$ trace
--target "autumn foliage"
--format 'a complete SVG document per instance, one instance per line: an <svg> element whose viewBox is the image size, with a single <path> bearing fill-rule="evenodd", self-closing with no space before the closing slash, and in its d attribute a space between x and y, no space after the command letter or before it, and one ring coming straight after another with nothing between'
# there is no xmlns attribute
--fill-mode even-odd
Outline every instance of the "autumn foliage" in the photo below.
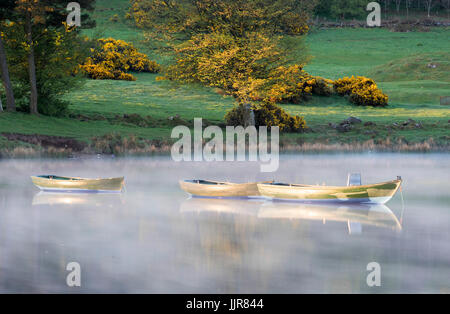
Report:
<svg viewBox="0 0 450 314"><path fill-rule="evenodd" d="M133 81L137 79L131 74L128 72L144 72L155 73L159 72L160 67L156 62L149 60L145 54L138 52L136 48L133 45L122 40L116 40L112 38L108 38L104 39L99 39L97 47L91 49L92 54L84 63L81 67L91 79L103 79L124 80Z"/></svg>

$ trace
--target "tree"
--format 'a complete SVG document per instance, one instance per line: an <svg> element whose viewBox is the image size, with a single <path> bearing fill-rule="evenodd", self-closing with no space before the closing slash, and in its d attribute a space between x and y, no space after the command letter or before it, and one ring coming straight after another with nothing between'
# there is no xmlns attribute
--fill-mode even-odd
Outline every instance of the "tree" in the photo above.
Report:
<svg viewBox="0 0 450 314"><path fill-rule="evenodd" d="M30 114L38 114L38 94L36 78L36 67L34 49L35 44L33 36L33 25L45 24L46 17L45 16L46 12L50 12L52 8L47 6L42 0L17 0L16 5L16 11L23 21L23 25L25 33L28 67L30 90Z"/></svg>
<svg viewBox="0 0 450 314"><path fill-rule="evenodd" d="M342 20L352 18L360 18L366 15L366 11L367 1L365 0L332 0L330 4L329 4L331 16L342 19Z"/></svg>
<svg viewBox="0 0 450 314"><path fill-rule="evenodd" d="M1 26L0 29L0 69L2 77L2 80L5 91L7 103L7 111L16 111L15 100L14 95L10 78L6 52L3 42L3 32L1 32ZM12 14L14 6L14 0L5 0L0 9L0 23L4 23L5 20Z"/></svg>
<svg viewBox="0 0 450 314"><path fill-rule="evenodd" d="M259 31L278 33L301 34L307 32L307 21L315 6L317 0L195 0L131 0L129 17L134 19L136 26L143 28L155 28L162 31L176 33L183 32L189 35L194 35L199 33L224 32L230 33L234 36L241 36L245 33Z"/></svg>
<svg viewBox="0 0 450 314"><path fill-rule="evenodd" d="M9 73L6 54L3 42L2 36L0 34L0 67L2 76L2 80L6 95L7 103L7 110L10 111L14 111L16 110L15 105L15 100L10 78Z"/></svg>
<svg viewBox="0 0 450 314"><path fill-rule="evenodd" d="M450 18L450 0L442 0L442 6L446 8L444 9L446 9L448 18Z"/></svg>
<svg viewBox="0 0 450 314"><path fill-rule="evenodd" d="M396 8L398 14L400 12L400 8L402 0L395 0Z"/></svg>
<svg viewBox="0 0 450 314"><path fill-rule="evenodd" d="M385 17L387 20L388 16L388 11L390 3L390 0L384 0L385 13Z"/></svg>
<svg viewBox="0 0 450 314"><path fill-rule="evenodd" d="M406 9L407 13L407 17L409 17L409 9L411 6L411 4L412 0L405 0Z"/></svg>
<svg viewBox="0 0 450 314"><path fill-rule="evenodd" d="M430 12L433 4L433 0L424 0L424 4L426 9L427 9L427 15L429 19L430 16Z"/></svg>
<svg viewBox="0 0 450 314"><path fill-rule="evenodd" d="M36 59L36 50L39 46L48 48L57 43L58 38L53 36L66 36L67 30L65 23L67 15L67 1L59 0L15 0L15 6L13 20L22 27L24 40L23 45L25 48L27 62L28 82L30 92L29 101L29 112L32 114L38 114L39 110L38 106L39 102L39 98L48 85L45 79L49 78L49 72L44 72L47 74L38 73L40 66L46 67L48 65L38 65ZM85 7L82 8L92 9L95 1L91 0L80 0L79 3ZM49 50L43 53L52 54L55 50ZM85 25L92 25L88 18ZM60 71L66 75L72 75L68 72ZM54 56L56 60L62 56ZM15 37L14 33L10 33L10 36ZM77 50L77 46L71 48ZM16 51L21 48L16 47ZM55 77L50 74L50 78ZM70 65L72 62L66 62ZM65 66L62 62L60 65ZM74 54L78 54L75 50Z"/></svg>

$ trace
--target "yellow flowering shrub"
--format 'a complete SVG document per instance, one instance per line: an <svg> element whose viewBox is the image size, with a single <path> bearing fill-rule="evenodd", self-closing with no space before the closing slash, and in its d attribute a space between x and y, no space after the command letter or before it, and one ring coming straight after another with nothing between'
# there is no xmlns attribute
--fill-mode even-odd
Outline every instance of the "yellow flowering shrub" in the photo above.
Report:
<svg viewBox="0 0 450 314"><path fill-rule="evenodd" d="M330 96L332 92L331 85L332 81L319 77L313 76L304 71L302 65L295 64L287 67L282 66L277 68L269 74L268 80L269 82L269 88L265 98L272 102L283 103L299 103L308 99L311 95Z"/></svg>
<svg viewBox="0 0 450 314"><path fill-rule="evenodd" d="M309 26L307 24L308 18L305 13L301 14L293 12L287 12L281 16L280 26L284 31L285 32L290 35L303 35L307 34L309 30Z"/></svg>
<svg viewBox="0 0 450 314"><path fill-rule="evenodd" d="M187 12L196 12L183 7L188 3L180 3L183 1L175 0L130 0L130 5L129 12L124 16L128 19L133 20L136 27L143 29L154 28L169 32L181 32L187 27L188 21L188 17Z"/></svg>
<svg viewBox="0 0 450 314"><path fill-rule="evenodd" d="M270 127L277 126L280 128L280 132L300 132L307 128L306 122L303 117L290 115L284 109L272 102L264 101L265 102L252 104L251 107L255 116L255 127L264 126ZM244 126L245 122L246 112L244 104L240 103L226 114L225 118L227 125L234 126Z"/></svg>
<svg viewBox="0 0 450 314"><path fill-rule="evenodd" d="M333 82L335 92L342 96L349 96L349 101L357 105L368 106L379 106L383 107L388 105L388 96L381 91L372 79L360 76L356 77L352 76L353 77L345 77L337 80Z"/></svg>
<svg viewBox="0 0 450 314"><path fill-rule="evenodd" d="M98 47L91 49L92 55L80 66L87 74L91 79L103 79L126 80L133 81L137 79L128 71L158 73L161 67L155 62L148 59L146 55L141 53L131 44L121 40L116 40L112 38L98 39Z"/></svg>

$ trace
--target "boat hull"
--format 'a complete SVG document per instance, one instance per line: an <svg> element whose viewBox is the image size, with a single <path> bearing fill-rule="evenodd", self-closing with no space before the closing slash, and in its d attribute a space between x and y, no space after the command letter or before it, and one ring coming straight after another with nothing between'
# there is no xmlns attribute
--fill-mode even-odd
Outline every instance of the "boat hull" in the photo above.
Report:
<svg viewBox="0 0 450 314"><path fill-rule="evenodd" d="M119 193L122 191L124 183L124 178L122 177L117 178L99 179L68 178L63 180L38 177L31 177L33 184L43 191L50 192L62 192L66 193L70 192L79 193Z"/></svg>
<svg viewBox="0 0 450 314"><path fill-rule="evenodd" d="M245 198L259 196L259 191L256 183L248 183L242 184L228 183L216 182L216 184L204 184L187 181L180 181L179 183L182 190L196 197L215 198Z"/></svg>
<svg viewBox="0 0 450 314"><path fill-rule="evenodd" d="M303 202L321 202L344 203L357 203L380 204L385 204L395 195L401 184L401 180L394 180L394 181L362 186L348 186L344 187L322 186L298 185L258 184L259 193L263 196L275 200Z"/></svg>

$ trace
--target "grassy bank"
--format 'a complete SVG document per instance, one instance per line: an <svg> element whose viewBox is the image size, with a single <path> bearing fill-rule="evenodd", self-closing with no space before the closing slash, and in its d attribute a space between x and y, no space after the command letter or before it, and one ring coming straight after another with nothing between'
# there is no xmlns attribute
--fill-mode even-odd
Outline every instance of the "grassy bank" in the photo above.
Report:
<svg viewBox="0 0 450 314"><path fill-rule="evenodd" d="M335 149L347 147L363 148L372 143L380 148L385 147L415 147L419 150L427 147L448 149L450 135L450 108L439 104L439 96L450 96L450 55L449 28L433 28L428 32L395 33L385 29L345 29L312 30L307 39L313 59L306 69L309 73L333 79L351 75L365 75L375 78L390 99L390 105L386 108L357 107L340 97L316 97L302 105L287 104L282 106L291 113L304 116L310 129L307 133L281 135L286 148L296 148ZM134 137L151 146L152 140L168 141L175 122L191 125L194 117L202 117L209 124L222 124L224 115L234 105L232 97L220 95L217 90L196 85L179 85L165 81L158 81L155 74L136 74L138 81L87 80L82 88L66 96L70 103L71 117L63 118L37 117L19 113L0 113L0 132L70 137L90 145L94 137L117 132L124 137ZM129 1L108 1L100 0L93 18L97 20L97 29L86 31L88 35L94 37L112 37L132 42L152 59L164 65L171 61L171 55L164 48L164 42L148 40L143 32L133 27L123 18ZM35 145L18 140L11 141L0 135L0 150L10 151L16 147L40 149ZM337 124L350 116L355 116L364 121L348 132L340 132L330 125ZM135 114L149 122L144 125L123 119L123 115ZM419 123L420 127L400 125L411 118ZM111 22L110 18L117 13L119 22ZM364 122L372 122L371 126L364 126ZM436 67L428 66L435 63Z"/></svg>

